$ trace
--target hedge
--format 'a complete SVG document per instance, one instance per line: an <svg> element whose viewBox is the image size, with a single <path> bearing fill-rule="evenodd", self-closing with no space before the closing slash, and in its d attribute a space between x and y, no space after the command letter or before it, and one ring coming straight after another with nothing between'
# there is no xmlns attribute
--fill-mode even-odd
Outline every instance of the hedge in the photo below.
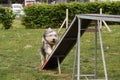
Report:
<svg viewBox="0 0 120 80"><path fill-rule="evenodd" d="M23 17L22 22L26 27L27 28L45 28L52 27L57 28L55 27L60 27L60 26L65 18L66 13L64 12L66 12L66 8L70 9L69 10L69 23L70 23L76 14L84 14L93 13L91 14L95 13L99 13L99 9L101 8L103 9L103 13L108 14L120 15L120 2L88 2L86 3L75 3L59 4L48 4L36 5L32 5L24 8L25 14L27 14Z"/></svg>
<svg viewBox="0 0 120 80"><path fill-rule="evenodd" d="M0 7L0 23L3 24L4 29L9 29L12 25L13 20L15 19L15 15L13 14L12 10L8 8L3 8L1 5Z"/></svg>

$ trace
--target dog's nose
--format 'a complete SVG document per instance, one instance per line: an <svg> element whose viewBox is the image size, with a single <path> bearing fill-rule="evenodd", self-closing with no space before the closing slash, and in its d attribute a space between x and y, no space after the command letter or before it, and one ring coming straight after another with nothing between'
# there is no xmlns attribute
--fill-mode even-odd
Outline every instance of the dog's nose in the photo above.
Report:
<svg viewBox="0 0 120 80"><path fill-rule="evenodd" d="M52 42L55 43L56 41L57 40L53 39Z"/></svg>
<svg viewBox="0 0 120 80"><path fill-rule="evenodd" d="M55 41L55 39L52 40Z"/></svg>

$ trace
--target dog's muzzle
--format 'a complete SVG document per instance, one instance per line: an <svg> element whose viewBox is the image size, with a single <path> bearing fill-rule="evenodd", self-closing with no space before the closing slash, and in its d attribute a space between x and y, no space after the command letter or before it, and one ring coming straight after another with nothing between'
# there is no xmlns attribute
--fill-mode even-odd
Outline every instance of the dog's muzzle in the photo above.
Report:
<svg viewBox="0 0 120 80"><path fill-rule="evenodd" d="M51 41L54 43L56 43L56 40L54 39Z"/></svg>

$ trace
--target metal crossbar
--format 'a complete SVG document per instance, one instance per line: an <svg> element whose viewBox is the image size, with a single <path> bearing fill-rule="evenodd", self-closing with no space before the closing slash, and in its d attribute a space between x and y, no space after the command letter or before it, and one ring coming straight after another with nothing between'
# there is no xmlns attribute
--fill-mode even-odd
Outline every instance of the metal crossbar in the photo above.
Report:
<svg viewBox="0 0 120 80"><path fill-rule="evenodd" d="M113 22L120 22L120 16L116 15L107 15L93 14L80 14L82 15L77 15L76 14L77 18L84 19L97 20L101 20Z"/></svg>

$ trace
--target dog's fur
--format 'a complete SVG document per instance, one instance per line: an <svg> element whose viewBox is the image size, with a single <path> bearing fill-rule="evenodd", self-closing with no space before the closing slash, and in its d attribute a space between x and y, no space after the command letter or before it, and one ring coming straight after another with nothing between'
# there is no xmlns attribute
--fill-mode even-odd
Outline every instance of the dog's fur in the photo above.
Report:
<svg viewBox="0 0 120 80"><path fill-rule="evenodd" d="M49 59L48 58L51 54L51 53L55 46L58 41L58 36L57 32L50 28L46 29L46 30L43 35L42 40L42 44L43 42L40 53L41 57L41 64L42 64L47 60L45 59Z"/></svg>

